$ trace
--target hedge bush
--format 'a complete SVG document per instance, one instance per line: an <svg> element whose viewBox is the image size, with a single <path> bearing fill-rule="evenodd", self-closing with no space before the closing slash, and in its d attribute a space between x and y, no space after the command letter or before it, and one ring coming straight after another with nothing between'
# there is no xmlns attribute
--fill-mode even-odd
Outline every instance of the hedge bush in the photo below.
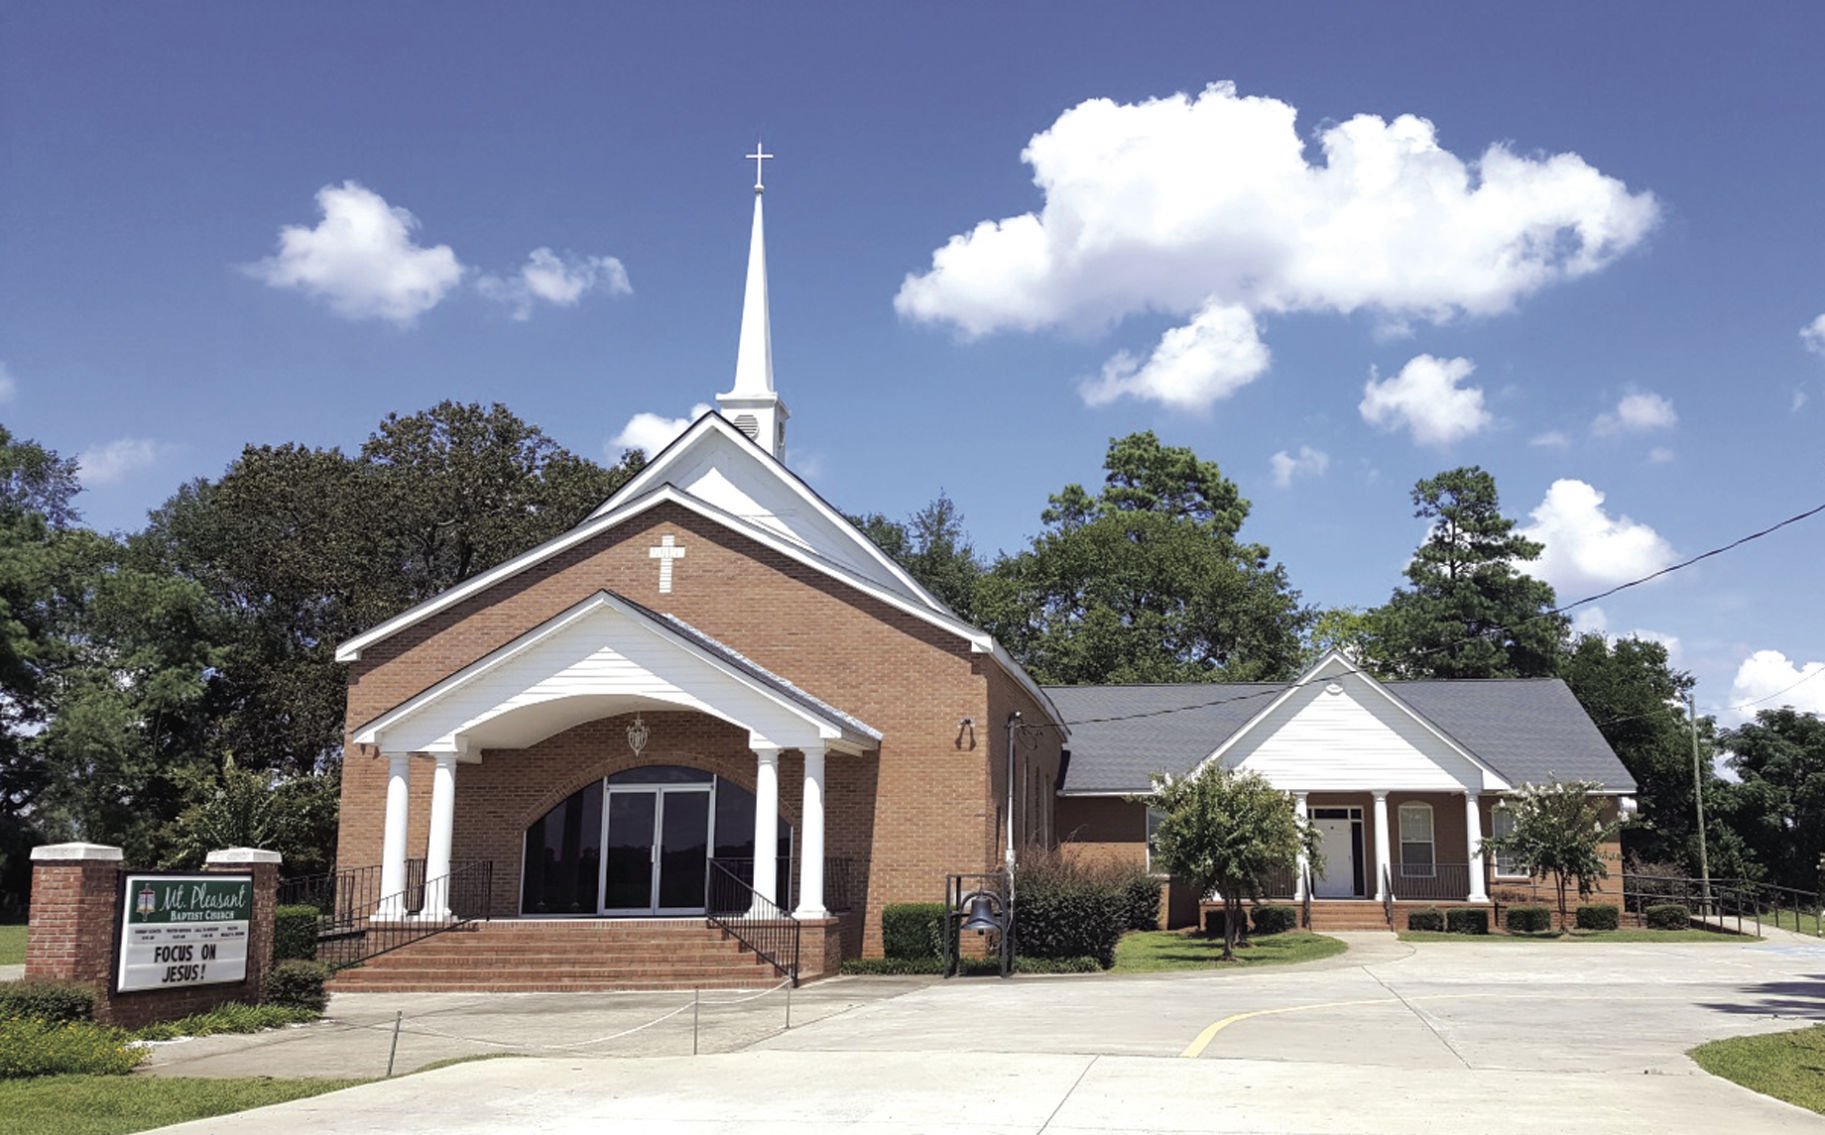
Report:
<svg viewBox="0 0 1825 1135"><path fill-rule="evenodd" d="M294 959L311 959L315 957L320 917L317 907L306 904L288 904L275 907L273 956L275 961Z"/></svg>
<svg viewBox="0 0 1825 1135"><path fill-rule="evenodd" d="M231 1001L201 1013L170 1021L156 1023L134 1030L133 1035L136 1039L148 1041L168 1040L180 1037L203 1037L221 1034L253 1033L319 1019L320 1010L294 1005L271 1003L253 1005Z"/></svg>
<svg viewBox="0 0 1825 1135"><path fill-rule="evenodd" d="M267 1003L279 1006L291 1006L321 1013L327 1005L328 995L325 986L331 972L328 966L318 962L294 959L276 963L265 979L264 998Z"/></svg>
<svg viewBox="0 0 1825 1135"><path fill-rule="evenodd" d="M887 957L879 958L858 958L845 960L840 967L840 973L848 975L873 975L888 976L942 974L944 963L940 957L928 957L906 958Z"/></svg>
<svg viewBox="0 0 1825 1135"><path fill-rule="evenodd" d="M1511 906L1505 913L1505 927L1511 933L1528 933L1549 932L1552 928L1552 913L1550 907L1533 905Z"/></svg>
<svg viewBox="0 0 1825 1135"><path fill-rule="evenodd" d="M1407 919L1407 929L1415 931L1425 931L1444 932L1446 925L1444 913L1436 907L1409 912Z"/></svg>
<svg viewBox="0 0 1825 1135"><path fill-rule="evenodd" d="M86 985L49 981L22 981L0 982L0 1020L15 1019L30 1019L53 1022L84 1021L92 1018L96 995L94 990Z"/></svg>
<svg viewBox="0 0 1825 1135"><path fill-rule="evenodd" d="M1255 934L1263 936L1272 935L1296 929L1298 925L1298 912L1295 907L1284 905L1265 905L1253 908L1252 914L1253 930Z"/></svg>
<svg viewBox="0 0 1825 1135"><path fill-rule="evenodd" d="M1681 903L1664 903L1648 906L1643 912L1643 918L1647 928L1661 930L1679 930L1688 928L1691 921L1691 914L1688 907Z"/></svg>
<svg viewBox="0 0 1825 1135"><path fill-rule="evenodd" d="M1014 936L1017 956L1057 959L1093 956L1104 969L1113 966L1116 943L1130 927L1134 906L1128 888L1135 868L1105 861L1084 862L1053 851L1031 850L1018 875Z"/></svg>
<svg viewBox="0 0 1825 1135"><path fill-rule="evenodd" d="M126 1032L87 1021L53 1021L24 1018L0 1019L0 1080L63 1074L116 1075L130 1072L146 1054Z"/></svg>
<svg viewBox="0 0 1825 1135"><path fill-rule="evenodd" d="M1452 908L1445 913L1445 929L1452 933L1471 935L1487 935L1489 931L1489 915L1487 910L1479 908Z"/></svg>
<svg viewBox="0 0 1825 1135"><path fill-rule="evenodd" d="M1581 930L1610 931L1620 929L1620 910L1617 906L1605 904L1578 905L1575 914L1577 928Z"/></svg>
<svg viewBox="0 0 1825 1135"><path fill-rule="evenodd" d="M943 952L946 911L943 903L894 903L885 905L882 914L882 932L884 953L888 959L941 959Z"/></svg>
<svg viewBox="0 0 1825 1135"><path fill-rule="evenodd" d="M1136 870L1126 883L1124 889L1129 911L1127 929L1146 931L1160 929L1160 908L1162 893L1162 884L1160 879Z"/></svg>

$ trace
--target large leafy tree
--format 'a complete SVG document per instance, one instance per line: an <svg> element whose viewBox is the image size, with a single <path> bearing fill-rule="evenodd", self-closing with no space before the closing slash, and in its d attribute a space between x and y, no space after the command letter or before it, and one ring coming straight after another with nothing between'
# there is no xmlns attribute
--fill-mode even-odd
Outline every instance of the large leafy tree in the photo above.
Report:
<svg viewBox="0 0 1825 1135"><path fill-rule="evenodd" d="M1494 477L1479 467L1469 465L1418 482L1411 493L1415 517L1429 521L1429 533L1406 568L1407 585L1373 613L1372 656L1379 669L1400 677L1453 678L1531 677L1551 676L1567 622L1553 611L1555 599L1552 587L1523 573L1518 566L1538 559L1544 547L1514 532L1516 522L1502 513Z"/></svg>
<svg viewBox="0 0 1825 1135"><path fill-rule="evenodd" d="M1755 720L1725 734L1721 740L1731 753L1730 765L1742 779L1726 806L1735 814L1735 826L1777 884L1815 892L1825 888L1825 763L1825 719L1787 707L1757 712Z"/></svg>
<svg viewBox="0 0 1825 1135"><path fill-rule="evenodd" d="M1093 494L1077 483L1064 486L1041 516L1046 527L1025 552L1000 558L976 588L976 622L996 635L1040 681L1057 683L1177 682L1282 679L1297 670L1301 655L1300 634L1310 617L1266 547L1237 538L1250 506L1215 463L1198 459L1190 449L1164 446L1152 432L1112 440L1106 456L1103 491Z"/></svg>
<svg viewBox="0 0 1825 1135"><path fill-rule="evenodd" d="M1317 829L1298 820L1292 795L1277 789L1258 773L1231 770L1212 764L1184 778L1160 777L1155 780L1155 794L1145 802L1162 813L1155 837L1154 861L1175 877L1187 881L1197 894L1220 893L1225 906L1223 958L1231 960L1240 928L1245 925L1245 902L1259 898L1275 879L1295 872L1302 851L1309 857L1315 871L1323 871Z"/></svg>
<svg viewBox="0 0 1825 1135"><path fill-rule="evenodd" d="M977 588L985 569L963 527L963 517L952 500L941 491L939 496L903 523L877 513L850 518L851 522L963 620L973 622Z"/></svg>
<svg viewBox="0 0 1825 1135"><path fill-rule="evenodd" d="M1586 781L1554 782L1543 784L1523 784L1503 802L1515 820L1509 835L1484 839L1485 848L1498 852L1536 876L1553 875L1561 926L1568 926L1568 890L1575 887L1580 898L1588 897L1607 873L1601 850L1603 844L1617 837L1621 820L1604 818L1600 784Z"/></svg>

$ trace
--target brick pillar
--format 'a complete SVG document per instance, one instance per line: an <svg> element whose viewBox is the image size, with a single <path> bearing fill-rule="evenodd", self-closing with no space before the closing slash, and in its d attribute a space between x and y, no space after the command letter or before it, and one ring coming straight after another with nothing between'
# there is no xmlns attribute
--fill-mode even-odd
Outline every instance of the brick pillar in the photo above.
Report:
<svg viewBox="0 0 1825 1135"><path fill-rule="evenodd" d="M120 886L122 851L117 847L85 843L67 843L34 847L25 975L27 979L75 982L94 987L104 1000L112 977L114 921Z"/></svg>
<svg viewBox="0 0 1825 1135"><path fill-rule="evenodd" d="M257 1001L263 996L266 975L272 965L275 927L276 892L282 858L279 852L247 848L233 848L209 852L206 858L204 871L213 873L253 874L254 894L245 982L240 987L239 999Z"/></svg>

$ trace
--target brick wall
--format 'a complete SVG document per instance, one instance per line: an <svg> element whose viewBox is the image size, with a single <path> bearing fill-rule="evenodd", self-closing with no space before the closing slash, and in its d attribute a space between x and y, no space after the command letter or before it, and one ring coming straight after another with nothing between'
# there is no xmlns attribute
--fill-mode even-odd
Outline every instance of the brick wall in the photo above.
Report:
<svg viewBox="0 0 1825 1135"><path fill-rule="evenodd" d="M930 901L941 897L944 873L981 870L1001 861L995 822L1003 731L996 725L1015 707L1036 723L1047 716L991 659L970 653L969 643L675 505L662 505L369 648L351 667L347 722L351 730L603 588L678 617L885 734L878 752L858 757L832 753L826 757L827 854L864 856L871 862L861 949L879 954L879 909L888 901ZM556 801L604 772L627 766L624 727L612 719L579 727L523 750L483 752L481 762L458 767L454 856L495 859L498 897L516 899L523 828ZM641 763L677 763L706 768L753 789L753 763L743 731L692 715L647 713L655 735ZM380 863L387 767L379 753L351 744L345 748L339 864L350 868ZM431 761L417 759L410 773L409 855L425 854ZM656 565L646 551L668 533L688 552L674 564L674 592L658 594ZM797 822L803 763L790 752L781 759L781 811ZM1057 783L1058 741L1036 738L1028 759L1040 785ZM958 724L966 716L976 720L974 741Z"/></svg>

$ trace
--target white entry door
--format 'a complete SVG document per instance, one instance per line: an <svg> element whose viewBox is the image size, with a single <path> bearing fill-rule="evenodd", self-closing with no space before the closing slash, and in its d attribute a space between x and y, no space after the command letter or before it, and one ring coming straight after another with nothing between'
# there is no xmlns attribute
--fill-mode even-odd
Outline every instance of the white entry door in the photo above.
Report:
<svg viewBox="0 0 1825 1135"><path fill-rule="evenodd" d="M1320 898L1355 898L1363 895L1358 882L1360 875L1356 861L1360 824L1360 818L1345 818L1349 809L1314 809L1313 825L1320 834L1320 848L1324 863L1322 872L1314 874L1314 896ZM1325 810L1345 815L1324 817Z"/></svg>

